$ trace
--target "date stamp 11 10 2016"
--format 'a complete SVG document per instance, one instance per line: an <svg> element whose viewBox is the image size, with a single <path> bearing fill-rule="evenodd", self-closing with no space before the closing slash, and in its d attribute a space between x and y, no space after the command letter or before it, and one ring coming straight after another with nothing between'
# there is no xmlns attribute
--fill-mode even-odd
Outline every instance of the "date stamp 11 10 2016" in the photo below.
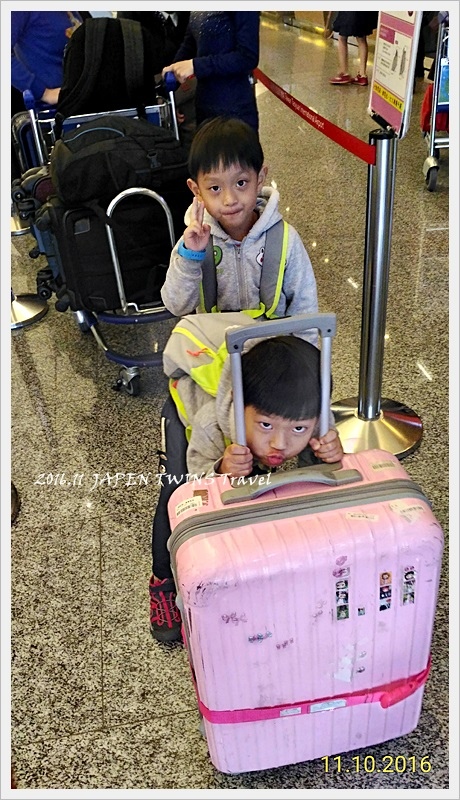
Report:
<svg viewBox="0 0 460 800"><path fill-rule="evenodd" d="M372 755L359 755L348 758L339 755L337 756L326 756L321 758L326 773L330 772L345 773L392 773L401 774L407 772L418 772L427 773L432 770L432 766L429 756L420 757L399 755L395 756L389 755L384 755L377 758Z"/></svg>

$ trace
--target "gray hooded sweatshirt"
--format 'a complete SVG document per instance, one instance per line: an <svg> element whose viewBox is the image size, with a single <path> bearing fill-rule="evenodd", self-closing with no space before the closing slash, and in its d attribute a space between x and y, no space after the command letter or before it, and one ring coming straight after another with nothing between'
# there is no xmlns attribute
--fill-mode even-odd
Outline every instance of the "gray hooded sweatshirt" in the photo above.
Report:
<svg viewBox="0 0 460 800"><path fill-rule="evenodd" d="M238 311L259 308L261 271L267 230L282 218L278 208L279 192L271 187L264 187L257 200L256 209L259 213L259 218L242 242L234 241L205 210L204 222L209 224L215 247L219 248L222 256L216 267L218 300L217 307L219 311ZM318 312L316 281L309 256L297 231L289 224L288 244L283 284L279 302L275 310L275 317ZM190 314L196 310L205 311L200 306L200 287L202 276L201 263L179 255L178 248L183 239L181 238L173 249L161 295L165 307L175 316ZM185 216L186 226L190 222L191 206Z"/></svg>
<svg viewBox="0 0 460 800"><path fill-rule="evenodd" d="M241 312L221 314L202 314L187 316L175 326L164 350L163 359L164 370L167 376L174 380L176 390L186 413L186 417L179 412L182 422L191 426L191 434L187 451L187 468L190 475L197 476L213 476L219 468L227 443L236 441L230 358L227 357L223 364L215 398L204 391L190 375L191 371L190 367L197 367L212 360L206 352L207 347L215 353L225 339L225 332L228 327L245 326L258 322ZM308 447L298 456L300 466L316 463L312 449ZM193 345L187 338L176 334L181 328L189 330L200 344ZM262 340L259 337L246 341L243 347L243 353ZM329 422L330 428L334 428L334 418L331 410ZM319 437L319 424L313 432L313 437Z"/></svg>

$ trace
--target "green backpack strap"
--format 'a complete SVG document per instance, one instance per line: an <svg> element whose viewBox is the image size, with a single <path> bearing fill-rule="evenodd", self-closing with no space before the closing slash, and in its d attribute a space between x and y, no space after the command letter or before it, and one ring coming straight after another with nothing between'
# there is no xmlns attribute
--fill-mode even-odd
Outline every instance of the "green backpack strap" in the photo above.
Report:
<svg viewBox="0 0 460 800"><path fill-rule="evenodd" d="M266 236L260 288L261 309L263 314L268 318L273 317L280 298L283 283L286 261L288 238L288 223L281 219L267 231ZM217 312L217 279L214 258L214 246L212 237L210 237L206 250L205 259L201 262L202 270L202 281L200 289L201 306L206 313ZM257 314L260 310L255 310Z"/></svg>

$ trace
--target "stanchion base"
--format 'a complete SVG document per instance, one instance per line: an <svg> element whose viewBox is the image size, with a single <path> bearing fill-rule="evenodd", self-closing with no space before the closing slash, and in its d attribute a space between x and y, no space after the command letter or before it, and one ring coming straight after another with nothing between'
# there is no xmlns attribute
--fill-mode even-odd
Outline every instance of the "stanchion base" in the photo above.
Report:
<svg viewBox="0 0 460 800"><path fill-rule="evenodd" d="M34 323L38 321L48 313L48 304L37 295L29 294L23 294L15 297L11 302L11 329L18 329Z"/></svg>
<svg viewBox="0 0 460 800"><path fill-rule="evenodd" d="M387 399L381 399L381 409L379 418L372 420L361 419L358 415L358 398L349 398L333 404L332 408L336 421L336 425L345 453L355 453L370 449L381 449L391 453L401 459L409 455L417 449L421 441L423 429L422 421L413 410L395 401Z"/></svg>
<svg viewBox="0 0 460 800"><path fill-rule="evenodd" d="M11 236L15 236L30 233L30 227L26 222L22 220L16 215L12 213L10 225Z"/></svg>

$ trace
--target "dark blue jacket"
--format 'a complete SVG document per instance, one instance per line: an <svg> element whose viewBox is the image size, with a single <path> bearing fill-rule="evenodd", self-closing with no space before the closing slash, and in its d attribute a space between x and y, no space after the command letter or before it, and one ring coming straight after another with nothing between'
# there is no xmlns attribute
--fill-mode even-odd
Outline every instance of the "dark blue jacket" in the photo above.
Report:
<svg viewBox="0 0 460 800"><path fill-rule="evenodd" d="M188 28L183 42L176 54L174 62L193 59L195 76L197 80L196 101L197 124L209 117L225 114L239 117L258 130L258 116L253 86L249 83L248 74L257 67L259 59L259 12L231 12L205 11L203 12L191 12Z"/></svg>
<svg viewBox="0 0 460 800"><path fill-rule="evenodd" d="M41 98L46 88L61 88L63 77L63 53L68 40L67 30L72 29L72 22L67 11L44 12L40 11L12 11L11 16L11 84L21 92L29 88L37 101ZM78 12L70 12L75 18L80 19Z"/></svg>

